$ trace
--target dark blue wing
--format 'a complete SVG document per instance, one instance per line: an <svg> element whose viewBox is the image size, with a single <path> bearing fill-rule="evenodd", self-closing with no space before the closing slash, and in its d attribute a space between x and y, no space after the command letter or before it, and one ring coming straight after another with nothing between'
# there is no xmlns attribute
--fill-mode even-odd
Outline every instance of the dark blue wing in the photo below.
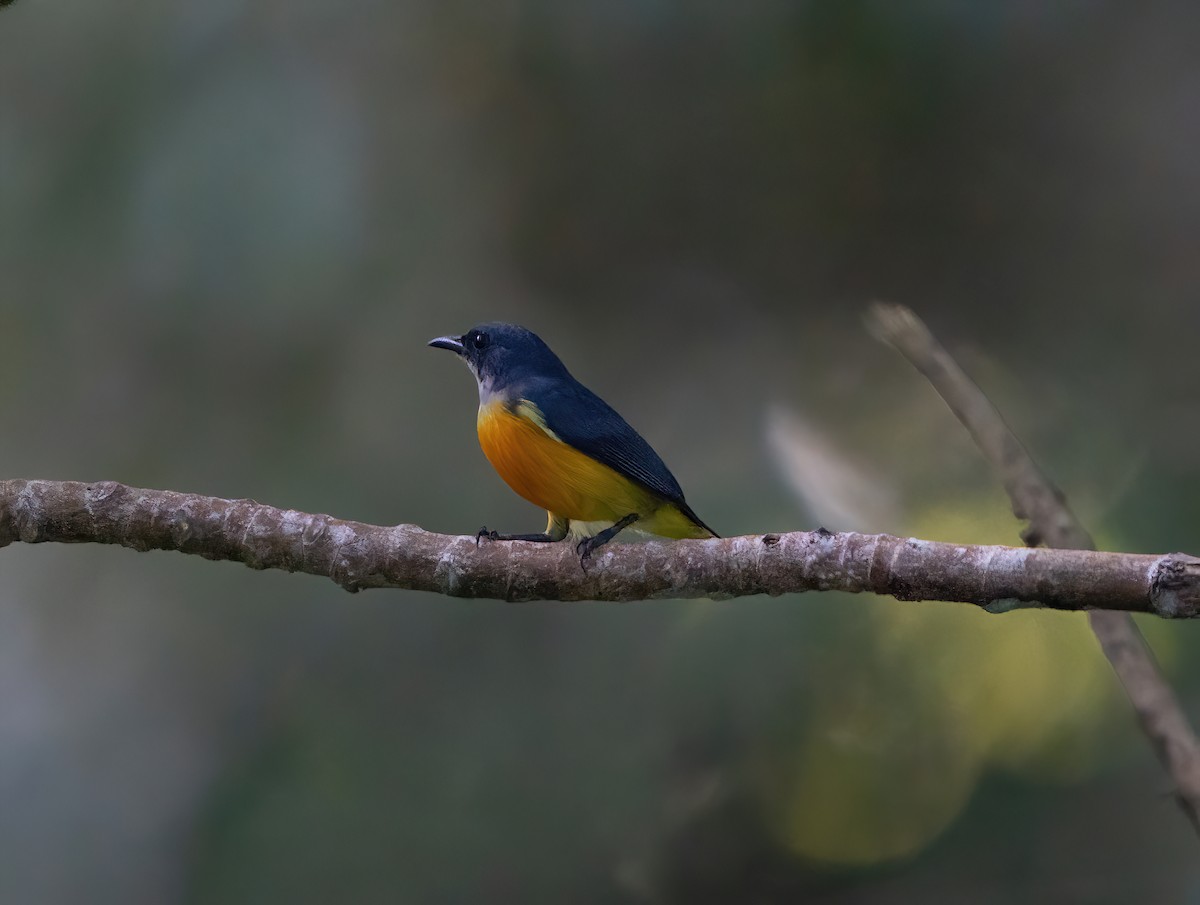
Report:
<svg viewBox="0 0 1200 905"><path fill-rule="evenodd" d="M552 382L535 381L522 389L520 395L534 404L540 410L548 428L564 442L689 512L680 485L655 451L621 416L599 397L573 379L558 379Z"/></svg>

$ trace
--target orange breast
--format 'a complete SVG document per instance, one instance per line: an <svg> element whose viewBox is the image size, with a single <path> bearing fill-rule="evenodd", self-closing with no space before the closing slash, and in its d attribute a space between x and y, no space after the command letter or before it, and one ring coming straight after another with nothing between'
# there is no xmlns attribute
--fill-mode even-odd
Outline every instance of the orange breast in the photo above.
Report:
<svg viewBox="0 0 1200 905"><path fill-rule="evenodd" d="M639 485L553 437L538 424L497 402L480 407L477 424L480 445L485 455L506 483L519 495L554 514L578 521L618 520L630 513L648 514L660 506L661 502Z"/></svg>

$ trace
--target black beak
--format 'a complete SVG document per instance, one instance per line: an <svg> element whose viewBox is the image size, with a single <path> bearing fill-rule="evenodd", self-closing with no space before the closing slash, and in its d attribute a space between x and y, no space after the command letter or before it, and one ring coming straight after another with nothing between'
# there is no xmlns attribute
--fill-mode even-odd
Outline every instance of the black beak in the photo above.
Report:
<svg viewBox="0 0 1200 905"><path fill-rule="evenodd" d="M431 347L445 349L452 351L461 356L464 354L464 347L460 337L443 336L431 340L426 344Z"/></svg>

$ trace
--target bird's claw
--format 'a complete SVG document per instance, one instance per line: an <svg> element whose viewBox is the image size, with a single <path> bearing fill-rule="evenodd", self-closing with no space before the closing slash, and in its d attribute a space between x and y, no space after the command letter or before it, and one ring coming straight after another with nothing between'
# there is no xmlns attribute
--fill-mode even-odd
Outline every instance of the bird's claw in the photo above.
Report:
<svg viewBox="0 0 1200 905"><path fill-rule="evenodd" d="M482 539L486 539L490 541L499 540L499 534L496 530L488 530L485 526L480 528L475 537L476 546L478 547Z"/></svg>
<svg viewBox="0 0 1200 905"><path fill-rule="evenodd" d="M594 537L587 537L579 541L576 546L576 552L580 559L580 564L583 571L587 572L589 563L591 562L592 555L597 546Z"/></svg>

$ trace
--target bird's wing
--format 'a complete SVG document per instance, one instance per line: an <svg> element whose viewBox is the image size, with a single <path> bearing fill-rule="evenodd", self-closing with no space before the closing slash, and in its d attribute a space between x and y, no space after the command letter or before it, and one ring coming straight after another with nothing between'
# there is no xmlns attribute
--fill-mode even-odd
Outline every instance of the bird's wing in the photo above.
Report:
<svg viewBox="0 0 1200 905"><path fill-rule="evenodd" d="M655 451L615 410L588 389L574 381L568 384L558 380L554 386L528 386L516 408L517 413L533 420L554 437L614 470L688 512L680 485Z"/></svg>

